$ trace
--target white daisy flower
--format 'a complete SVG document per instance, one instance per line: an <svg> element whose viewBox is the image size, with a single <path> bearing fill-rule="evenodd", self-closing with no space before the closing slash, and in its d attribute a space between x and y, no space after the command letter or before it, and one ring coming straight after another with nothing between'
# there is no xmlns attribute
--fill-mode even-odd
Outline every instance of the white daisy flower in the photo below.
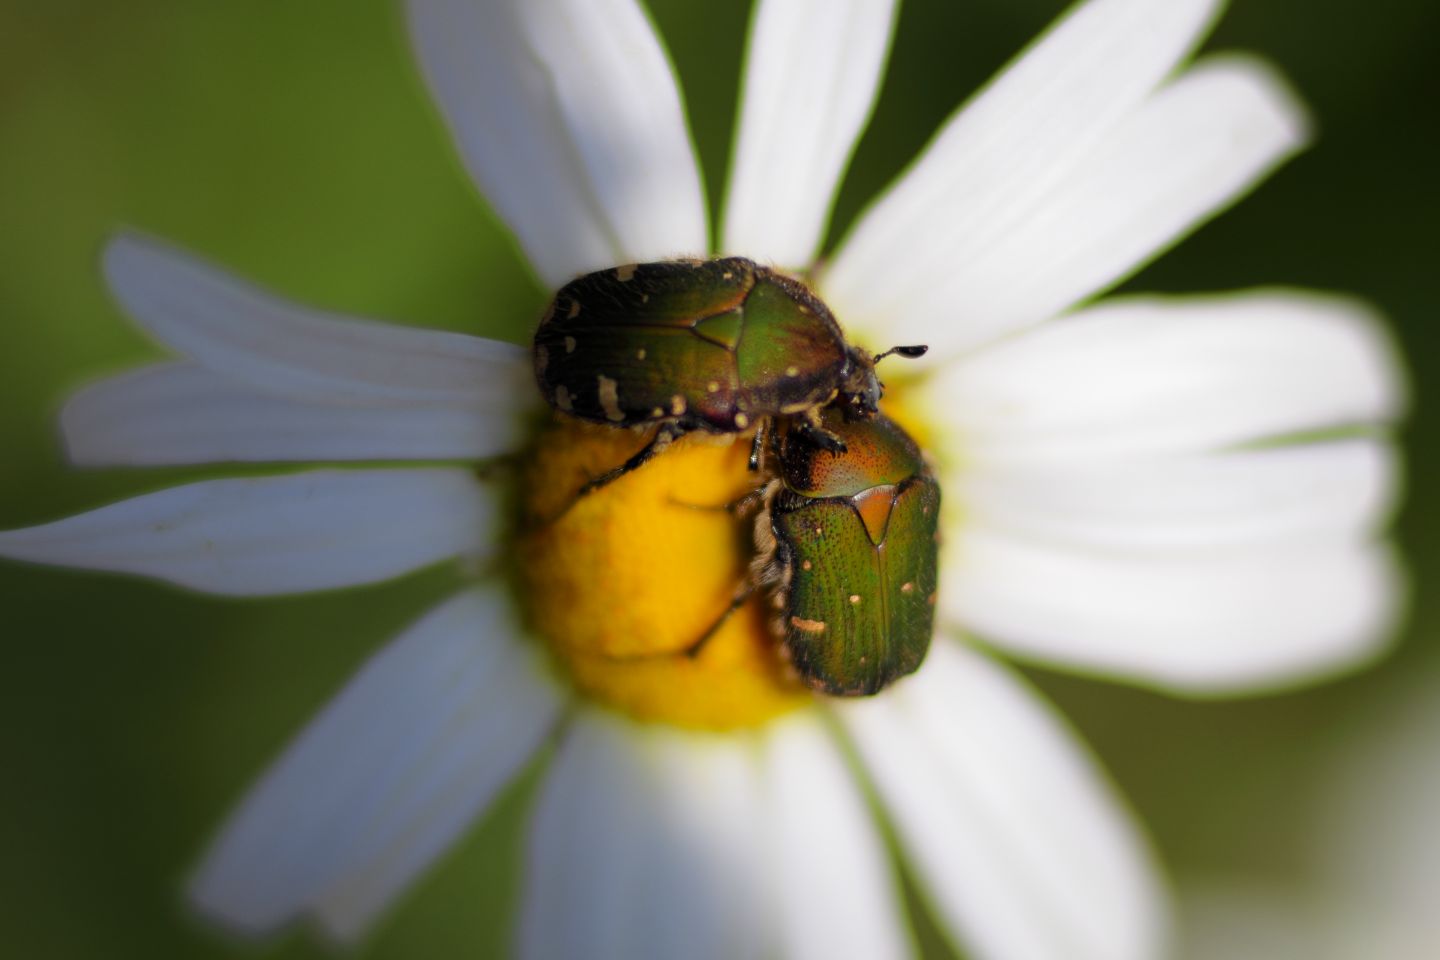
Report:
<svg viewBox="0 0 1440 960"><path fill-rule="evenodd" d="M932 351L893 408L935 457L945 499L938 633L921 671L866 701L825 701L801 690L784 671L757 606L729 619L698 657L676 656L723 607L747 558L733 517L675 502L723 503L752 485L743 448L687 440L547 525L531 524L636 445L631 432L546 423L525 346L359 321L288 303L157 241L125 233L106 248L104 274L124 310L179 357L84 389L62 414L70 457L82 466L322 461L330 468L182 485L0 538L0 556L150 576L216 595L255 596L361 586L457 557L476 582L379 651L245 797L193 877L193 902L230 928L261 935L303 917L343 941L360 937L546 744L554 743L530 822L516 950L522 957L895 957L914 949L877 816L884 817L940 926L969 955L988 958L1149 958L1164 952L1168 902L1138 831L1085 751L1021 681L968 638L1012 655L1195 694L1268 686L1343 668L1372 655L1391 624L1398 580L1379 534L1394 485L1394 455L1381 431L1399 414L1401 378L1375 316L1355 301L1283 290L1088 302L1246 191L1306 142L1304 111L1268 66L1244 56L1187 60L1215 17L1218 0L1089 0L1077 6L945 124L907 173L869 208L829 260L816 261L836 185L875 99L896 11L889 0L760 0L753 18L735 158L717 248L804 274L859 343L929 343ZM636 0L410 0L409 20L420 62L469 171L549 287L606 266L711 252L706 209L678 90L658 39Z"/></svg>

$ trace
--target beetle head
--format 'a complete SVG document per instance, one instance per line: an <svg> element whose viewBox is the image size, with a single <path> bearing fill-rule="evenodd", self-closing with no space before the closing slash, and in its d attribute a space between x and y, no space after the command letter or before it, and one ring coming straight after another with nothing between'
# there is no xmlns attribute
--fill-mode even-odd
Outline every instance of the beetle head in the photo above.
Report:
<svg viewBox="0 0 1440 960"><path fill-rule="evenodd" d="M878 413L878 404L883 392L883 386L876 377L874 357L853 347L847 347L848 372L839 388L839 404L846 420L866 419Z"/></svg>
<svg viewBox="0 0 1440 960"><path fill-rule="evenodd" d="M919 358L927 352L929 346L923 345L897 346L872 357L852 346L847 348L848 372L839 390L839 402L845 417L850 420L867 419L878 413L878 403L884 393L884 384L879 381L875 371L875 363L893 354L910 359Z"/></svg>

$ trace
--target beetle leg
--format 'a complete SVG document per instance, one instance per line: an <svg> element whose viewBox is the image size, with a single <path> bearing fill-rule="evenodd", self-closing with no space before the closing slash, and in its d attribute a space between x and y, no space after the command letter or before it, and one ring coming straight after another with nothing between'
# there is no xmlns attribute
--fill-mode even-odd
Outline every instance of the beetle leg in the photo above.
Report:
<svg viewBox="0 0 1440 960"><path fill-rule="evenodd" d="M819 410L812 408L804 413L795 423L796 428L818 447L834 455L839 455L846 452L848 446L841 438L821 425Z"/></svg>
<svg viewBox="0 0 1440 960"><path fill-rule="evenodd" d="M770 481L755 488L732 501L718 505L693 503L673 497L668 498L668 503L690 509L714 512L726 512L740 519L757 505L764 501L774 485L775 481Z"/></svg>
<svg viewBox="0 0 1440 960"><path fill-rule="evenodd" d="M672 652L612 656L607 659L627 662L677 656L684 656L692 659L698 656L707 642L714 636L730 617L745 604L759 587L760 583L753 578L748 578L737 587L729 603L713 623L705 630L701 636L688 647Z"/></svg>
<svg viewBox="0 0 1440 960"><path fill-rule="evenodd" d="M693 659L698 656L705 645L733 614L748 601L758 587L757 582L752 578L747 578L736 590L725 610L720 615L691 646L683 651L685 655Z"/></svg>
<svg viewBox="0 0 1440 960"><path fill-rule="evenodd" d="M747 513L757 504L763 501L771 485L766 484L747 493L726 505L725 510L738 518L742 517Z"/></svg>
<svg viewBox="0 0 1440 960"><path fill-rule="evenodd" d="M600 488L641 467L685 432L684 428L672 423L663 423L648 443L618 467L611 469L589 481L580 488L575 497L575 502Z"/></svg>
<svg viewBox="0 0 1440 960"><path fill-rule="evenodd" d="M762 466L763 450L769 419L768 417L761 420L757 428L752 442L752 446L748 461L748 469L752 472L758 472Z"/></svg>
<svg viewBox="0 0 1440 960"><path fill-rule="evenodd" d="M758 503L764 499L768 486L763 485L728 503L715 505L694 503L671 497L667 502L673 505L695 510L711 512L725 512L737 517L742 517L747 513Z"/></svg>

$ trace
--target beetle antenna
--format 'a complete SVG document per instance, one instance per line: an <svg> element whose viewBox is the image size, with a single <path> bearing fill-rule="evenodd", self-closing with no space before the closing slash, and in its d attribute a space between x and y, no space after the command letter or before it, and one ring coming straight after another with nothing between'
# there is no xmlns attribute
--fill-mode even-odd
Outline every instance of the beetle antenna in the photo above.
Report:
<svg viewBox="0 0 1440 960"><path fill-rule="evenodd" d="M909 359L915 359L923 356L928 350L928 345L912 345L908 346L896 346L874 357L874 362L878 363L882 359L893 354Z"/></svg>

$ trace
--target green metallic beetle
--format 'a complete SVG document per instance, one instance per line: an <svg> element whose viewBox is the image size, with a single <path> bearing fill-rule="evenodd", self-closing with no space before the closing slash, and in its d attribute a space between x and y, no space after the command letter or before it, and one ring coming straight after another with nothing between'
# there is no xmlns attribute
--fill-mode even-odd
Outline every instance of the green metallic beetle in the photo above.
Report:
<svg viewBox="0 0 1440 960"><path fill-rule="evenodd" d="M852 419L874 416L883 388L875 376L874 363L889 353L918 358L926 347L900 347L873 357L848 344L831 312L803 283L741 257L708 260L680 260L628 265L583 275L560 289L539 325L533 343L534 370L542 393L555 409L584 420L621 427L659 425L650 441L625 463L584 485L582 495L640 466L686 432L737 433L757 428L751 463L756 467L768 419L793 416L817 444L835 453L844 449L843 438L819 425L818 410L834 402Z"/></svg>
<svg viewBox="0 0 1440 960"><path fill-rule="evenodd" d="M846 441L846 452L836 455L816 443L808 431L783 428L773 439L777 475L748 499L764 503L755 527L757 553L749 579L736 594L729 611L737 610L757 588L769 587L774 610L772 629L799 676L815 690L837 696L869 696L920 667L931 641L937 585L939 488L917 445L895 422L883 416L849 421L833 406L822 413L822 425Z"/></svg>

